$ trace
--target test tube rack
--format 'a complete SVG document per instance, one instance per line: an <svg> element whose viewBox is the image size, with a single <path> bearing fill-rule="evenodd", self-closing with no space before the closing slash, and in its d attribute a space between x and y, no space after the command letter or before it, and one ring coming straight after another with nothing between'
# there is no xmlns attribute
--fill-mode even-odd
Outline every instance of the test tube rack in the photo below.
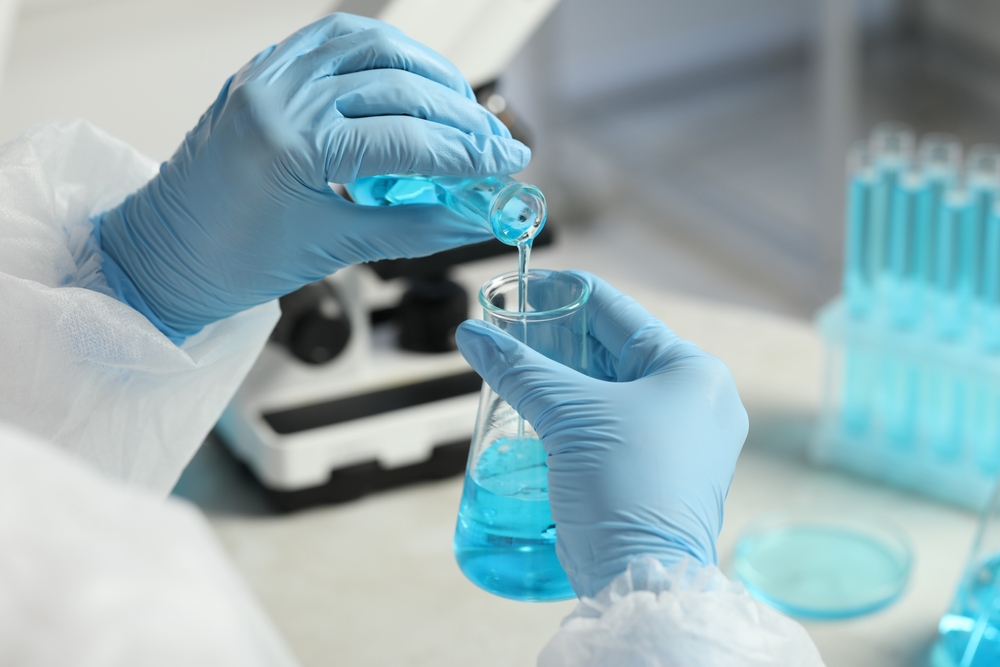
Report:
<svg viewBox="0 0 1000 667"><path fill-rule="evenodd" d="M980 144L970 149L963 169L961 144L950 135L927 134L917 145L912 131L899 123L877 125L868 141L853 148L849 159L843 293L819 311L816 321L826 344L824 396L819 426L810 448L811 459L973 509L985 506L1000 468L1000 207L1000 147Z"/></svg>

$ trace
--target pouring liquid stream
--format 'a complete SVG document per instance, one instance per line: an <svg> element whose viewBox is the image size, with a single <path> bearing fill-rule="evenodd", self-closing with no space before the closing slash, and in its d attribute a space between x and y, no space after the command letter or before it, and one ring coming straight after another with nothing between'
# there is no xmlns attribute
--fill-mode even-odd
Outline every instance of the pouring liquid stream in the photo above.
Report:
<svg viewBox="0 0 1000 667"><path fill-rule="evenodd" d="M528 266L532 242L530 239L517 245L518 251L518 311L523 313L528 311ZM519 417L518 421L517 434L519 441L524 440L525 430L525 420ZM522 325L521 330L523 343L527 344L527 327Z"/></svg>

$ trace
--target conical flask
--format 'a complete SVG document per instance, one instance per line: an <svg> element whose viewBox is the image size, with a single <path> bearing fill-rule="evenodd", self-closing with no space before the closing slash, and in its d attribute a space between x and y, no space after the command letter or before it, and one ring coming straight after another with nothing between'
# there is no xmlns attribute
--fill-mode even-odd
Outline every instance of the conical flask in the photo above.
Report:
<svg viewBox="0 0 1000 667"><path fill-rule="evenodd" d="M527 601L554 601L574 598L574 593L556 555L556 527L549 508L546 454L536 432L509 405L484 383L474 432L454 540L455 558L466 577L482 589L503 597ZM588 363L586 305L590 295L589 284L573 274L548 271L530 271L527 277L529 312L518 312L518 276L515 271L486 282L479 294L485 319L548 357L586 374Z"/></svg>
<svg viewBox="0 0 1000 667"><path fill-rule="evenodd" d="M981 518L971 555L961 578L950 610L941 619L939 625L940 638L932 653L931 662L932 667L994 667L1000 664L1000 479Z"/></svg>

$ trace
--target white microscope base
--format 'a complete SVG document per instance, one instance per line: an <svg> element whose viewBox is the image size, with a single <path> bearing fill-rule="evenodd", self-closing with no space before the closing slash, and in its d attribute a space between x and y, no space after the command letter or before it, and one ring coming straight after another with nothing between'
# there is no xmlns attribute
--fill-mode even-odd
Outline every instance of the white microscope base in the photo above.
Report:
<svg viewBox="0 0 1000 667"><path fill-rule="evenodd" d="M300 362L279 345L269 342L215 428L232 452L250 468L279 504L295 507L354 498L377 489L426 478L444 477L463 471L477 413L481 381L458 352L435 354L407 352L396 347L392 328L368 326L368 311L362 311L358 276L344 275L339 287L354 296L347 302L359 305L351 320L356 324L347 349L332 362L318 366Z"/></svg>

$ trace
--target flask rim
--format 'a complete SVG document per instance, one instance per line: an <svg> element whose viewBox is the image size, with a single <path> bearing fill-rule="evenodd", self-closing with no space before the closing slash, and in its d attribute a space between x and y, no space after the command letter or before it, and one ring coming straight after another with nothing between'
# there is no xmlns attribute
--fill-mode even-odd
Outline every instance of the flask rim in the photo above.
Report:
<svg viewBox="0 0 1000 667"><path fill-rule="evenodd" d="M518 279L518 272L514 271L503 273L487 281L479 291L479 302L492 317L511 322L519 321L530 322L548 321L563 318L582 309L589 299L591 291L590 286L585 280L574 274L568 272L540 269L533 269L528 271L529 285L532 278L539 279L555 275L559 275L576 283L581 287L580 294L572 301L562 306L550 310L525 312L508 310L494 305L490 300L490 296L497 293L501 289L512 284L516 286Z"/></svg>
<svg viewBox="0 0 1000 667"><path fill-rule="evenodd" d="M547 203L544 195L539 188L531 184L514 181L504 185L494 197L488 213L488 220L495 237L505 244L515 246L532 240L541 230L544 226L547 218ZM505 234L501 224L501 218L503 210L511 200L521 196L535 215L534 221L515 240Z"/></svg>

